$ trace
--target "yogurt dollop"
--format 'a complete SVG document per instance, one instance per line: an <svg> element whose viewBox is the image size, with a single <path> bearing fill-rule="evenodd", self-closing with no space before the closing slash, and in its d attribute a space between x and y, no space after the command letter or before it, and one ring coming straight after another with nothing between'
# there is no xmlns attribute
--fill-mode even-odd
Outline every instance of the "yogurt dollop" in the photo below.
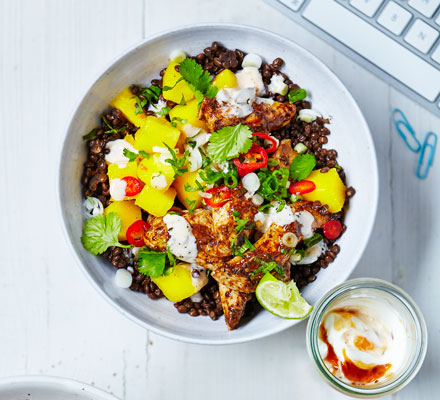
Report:
<svg viewBox="0 0 440 400"><path fill-rule="evenodd" d="M176 258L189 263L194 263L198 253L195 236L193 235L191 226L182 216L174 214L167 214L163 219L167 227L170 238L168 241L168 245L171 252Z"/></svg>
<svg viewBox="0 0 440 400"><path fill-rule="evenodd" d="M388 303L382 299L371 297L353 297L342 302L337 302L326 312L321 323L319 333L319 348L321 356L327 366L337 378L352 385L369 387L381 384L390 379L402 369L406 363L407 350L410 345L408 335L405 324L398 312Z"/></svg>

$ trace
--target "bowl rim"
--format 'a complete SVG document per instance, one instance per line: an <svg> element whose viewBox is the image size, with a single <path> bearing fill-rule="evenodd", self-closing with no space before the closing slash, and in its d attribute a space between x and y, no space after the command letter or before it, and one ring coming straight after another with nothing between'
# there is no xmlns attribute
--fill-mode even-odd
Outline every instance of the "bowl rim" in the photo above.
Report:
<svg viewBox="0 0 440 400"><path fill-rule="evenodd" d="M22 384L39 385L63 386L78 393L84 393L88 395L96 396L98 400L120 400L116 396L94 386L87 384L75 379L49 375L19 375L0 378L0 392L5 388L12 385Z"/></svg>
<svg viewBox="0 0 440 400"><path fill-rule="evenodd" d="M142 327L164 337L187 343L207 345L225 345L249 342L279 333L297 324L298 320L291 320L287 323L276 325L263 331L249 334L243 337L227 339L213 339L188 337L172 333L160 328L151 325L134 315L112 300L98 284L87 271L69 237L62 207L61 184L61 176L63 156L63 152L74 117L85 97L97 82L107 74L117 62L138 50L150 42L166 36L195 29L223 28L254 32L279 40L284 41L306 53L312 58L317 65L331 75L335 84L339 87L346 97L352 104L353 108L359 115L359 124L363 127L373 163L371 171L373 184L370 192L373 212L363 238L363 243L360 251L352 258L353 268L343 276L343 282L347 280L358 264L369 242L375 223L378 205L379 193L379 177L376 151L370 129L359 106L349 90L332 70L317 56L296 42L280 34L261 28L250 25L230 23L199 23L201 24L184 25L158 32L127 48L115 57L102 68L80 94L71 111L64 133L64 137L60 144L57 167L56 180L56 194L58 214L63 233L69 248L81 270L88 280L104 299L123 315Z"/></svg>

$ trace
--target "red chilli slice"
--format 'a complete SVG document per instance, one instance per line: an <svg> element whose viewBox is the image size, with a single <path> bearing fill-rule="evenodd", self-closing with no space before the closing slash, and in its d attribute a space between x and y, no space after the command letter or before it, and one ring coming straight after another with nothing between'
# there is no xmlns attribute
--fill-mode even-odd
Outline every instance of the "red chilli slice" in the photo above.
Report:
<svg viewBox="0 0 440 400"><path fill-rule="evenodd" d="M340 235L342 232L342 226L340 222L336 220L331 220L324 224L323 229L324 236L329 239L337 239Z"/></svg>
<svg viewBox="0 0 440 400"><path fill-rule="evenodd" d="M127 230L126 234L127 240L130 244L136 247L141 247L145 245L144 236L145 234L149 228L149 224L142 220L138 220L133 223Z"/></svg>
<svg viewBox="0 0 440 400"><path fill-rule="evenodd" d="M312 192L316 189L316 186L314 182L307 180L301 180L303 181L296 182L292 184L289 188L290 193L291 193L295 195L301 195Z"/></svg>
<svg viewBox="0 0 440 400"><path fill-rule="evenodd" d="M128 197L137 195L140 191L141 191L142 187L140 180L136 178L131 176L128 176L121 179L127 183L125 191Z"/></svg>

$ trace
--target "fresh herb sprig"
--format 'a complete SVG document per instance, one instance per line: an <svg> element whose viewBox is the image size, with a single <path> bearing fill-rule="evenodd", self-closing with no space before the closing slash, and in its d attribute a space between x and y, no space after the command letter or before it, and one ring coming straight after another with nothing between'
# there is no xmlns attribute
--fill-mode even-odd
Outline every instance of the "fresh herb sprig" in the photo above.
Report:
<svg viewBox="0 0 440 400"><path fill-rule="evenodd" d="M257 175L261 181L260 187L257 192L266 200L271 201L275 200L280 201L288 197L287 183L288 183L290 173L287 168L282 168L272 171L267 168L261 168Z"/></svg>
<svg viewBox="0 0 440 400"><path fill-rule="evenodd" d="M83 229L83 232L81 238L81 242L86 250L95 255L104 253L109 247L114 246L125 248L133 247L130 245L122 245L118 240L118 235L122 226L121 218L115 213L111 212L106 216L100 214L88 220Z"/></svg>
<svg viewBox="0 0 440 400"><path fill-rule="evenodd" d="M241 154L248 152L252 144L252 132L247 125L237 124L239 125L224 127L213 133L210 137L207 149L209 155L212 160L218 162L223 162L237 157Z"/></svg>
<svg viewBox="0 0 440 400"><path fill-rule="evenodd" d="M199 104L202 102L204 97L214 98L219 90L211 83L211 77L208 71L204 70L201 65L197 63L194 59L187 58L179 65L179 71L183 78L187 83L193 92Z"/></svg>
<svg viewBox="0 0 440 400"><path fill-rule="evenodd" d="M174 171L174 179L188 171L188 168L185 167L189 155L189 151L185 151L184 155L180 158L178 158L174 150L169 146L165 143L164 144L168 149L171 155L172 159L166 159L165 161L171 165Z"/></svg>
<svg viewBox="0 0 440 400"><path fill-rule="evenodd" d="M174 256L168 247L165 252L158 252L151 249L147 247L143 247L139 252L138 268L139 272L143 274L151 277L156 278L163 275L169 275L173 270L176 264L176 260Z"/></svg>
<svg viewBox="0 0 440 400"><path fill-rule="evenodd" d="M252 278L256 275L260 273L264 274L271 271L275 271L280 277L284 278L285 276L284 270L282 266L278 264L274 261L270 261L268 262L258 258L255 258L255 261L261 265L261 266L256 269L249 274Z"/></svg>
<svg viewBox="0 0 440 400"><path fill-rule="evenodd" d="M135 111L135 114L140 114L143 112L143 108L149 104L151 104L156 103L159 99L161 93L161 89L158 86L152 85L149 87L143 88L139 94L143 97L142 101L139 96L135 96L137 105L137 107Z"/></svg>
<svg viewBox="0 0 440 400"><path fill-rule="evenodd" d="M307 248L309 248L320 242L323 238L323 237L320 233L316 233L311 237L303 240L304 246Z"/></svg>
<svg viewBox="0 0 440 400"><path fill-rule="evenodd" d="M294 103L301 100L305 99L307 97L307 93L305 89L299 88L294 90L293 90L288 93L288 98L290 103Z"/></svg>
<svg viewBox="0 0 440 400"><path fill-rule="evenodd" d="M128 128L125 125L120 128L117 129L112 126L109 122L105 116L106 115L101 115L102 120L107 127L108 129L104 131L104 133L109 134L115 134L123 132Z"/></svg>
<svg viewBox="0 0 440 400"><path fill-rule="evenodd" d="M150 158L150 155L146 152L142 150L139 151L139 153L133 152L126 148L124 148L123 153L124 156L128 158L130 162L135 161L139 155L145 158Z"/></svg>
<svg viewBox="0 0 440 400"><path fill-rule="evenodd" d="M310 154L303 154L295 157L290 167L290 175L292 179L296 181L300 181L306 179L307 177L316 166L316 159L314 155Z"/></svg>

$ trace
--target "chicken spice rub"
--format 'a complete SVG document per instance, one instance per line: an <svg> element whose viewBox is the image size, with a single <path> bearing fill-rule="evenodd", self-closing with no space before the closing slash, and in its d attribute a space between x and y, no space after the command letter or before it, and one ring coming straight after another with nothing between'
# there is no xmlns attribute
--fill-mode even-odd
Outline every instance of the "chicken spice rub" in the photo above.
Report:
<svg viewBox="0 0 440 400"><path fill-rule="evenodd" d="M323 149L330 131L323 125L329 122L312 110L306 99L307 93L280 71L283 63L281 59L265 65L259 55L227 50L215 42L196 57L185 56L180 51L149 87L133 86L125 89L110 103L111 111L103 115L101 126L86 135L89 151L82 181L84 187L86 219L81 240L87 250L110 260L115 267L125 270L124 280L116 279L118 285L147 293L150 298L169 298L179 312L193 316L207 315L216 320L223 312L228 329L235 329L249 309L248 304L255 305L255 294L260 282L272 280L291 288L302 287L316 279L317 272L334 260L340 248L333 242L344 232L343 209L355 189L345 187L345 174L336 161L337 151Z"/></svg>

